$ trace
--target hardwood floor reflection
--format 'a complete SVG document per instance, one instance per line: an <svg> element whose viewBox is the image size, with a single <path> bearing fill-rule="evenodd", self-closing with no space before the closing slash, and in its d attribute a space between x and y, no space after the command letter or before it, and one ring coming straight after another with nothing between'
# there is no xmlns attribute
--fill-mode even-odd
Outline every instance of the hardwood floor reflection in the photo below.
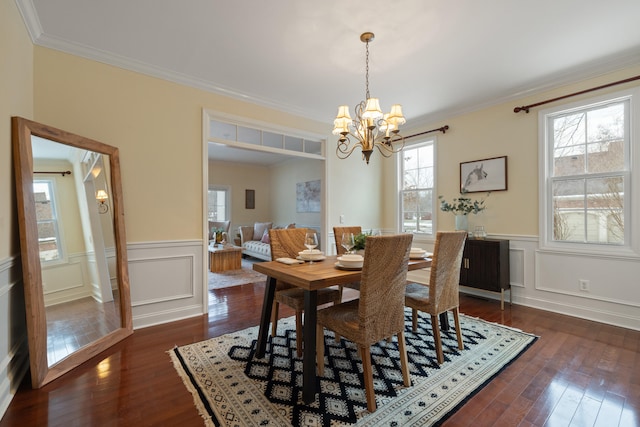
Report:
<svg viewBox="0 0 640 427"><path fill-rule="evenodd" d="M461 296L461 309L463 313L521 329L539 335L540 339L525 353L464 405L458 412L445 422L444 426L640 426L640 332L625 329L515 305L500 312L499 302ZM0 426L202 426L203 422L196 410L191 396L177 376L166 352L174 346L187 344L255 325L259 322L264 283L217 290L209 294L212 304L210 315L137 330L129 338L59 379L38 390L32 390L27 379L21 385L2 420ZM288 316L294 313L286 307L282 307L282 316Z"/></svg>
<svg viewBox="0 0 640 427"><path fill-rule="evenodd" d="M92 296L65 303L53 305L46 308L47 330L47 358L50 366L82 347L98 339L120 327L119 301L117 292L115 292L113 301L105 303L98 303Z"/></svg>

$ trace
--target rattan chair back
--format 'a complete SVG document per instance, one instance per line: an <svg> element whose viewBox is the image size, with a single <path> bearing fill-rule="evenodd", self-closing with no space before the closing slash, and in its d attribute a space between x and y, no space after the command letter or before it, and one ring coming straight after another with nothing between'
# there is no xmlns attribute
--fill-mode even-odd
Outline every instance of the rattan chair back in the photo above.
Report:
<svg viewBox="0 0 640 427"><path fill-rule="evenodd" d="M343 233L353 233L354 237L359 234L361 234L362 230L360 226L350 226L346 227L333 227L334 236L336 247L336 252L339 256L344 254L347 250L341 245L342 238Z"/></svg>

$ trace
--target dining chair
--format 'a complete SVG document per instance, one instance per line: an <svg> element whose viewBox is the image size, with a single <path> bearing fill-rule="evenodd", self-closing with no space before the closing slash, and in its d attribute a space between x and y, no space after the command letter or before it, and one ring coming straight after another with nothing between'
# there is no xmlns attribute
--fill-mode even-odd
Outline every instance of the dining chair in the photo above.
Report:
<svg viewBox="0 0 640 427"><path fill-rule="evenodd" d="M403 384L407 387L411 385L404 335L404 292L406 284L407 266L413 236L408 233L388 236L367 237L360 285L360 298L319 310L317 314L317 339L316 352L318 372L321 377L324 373L324 327L328 328L338 335L357 344L362 362L368 411L374 412L376 408L370 350L370 346L390 336L397 335L398 347L403 379Z"/></svg>
<svg viewBox="0 0 640 427"><path fill-rule="evenodd" d="M347 226L345 227L333 227L334 236L336 247L336 252L338 256L340 256L347 252L341 243L343 233L353 233L354 237L363 232L361 226ZM346 284L340 286L340 291L342 292L343 287L359 290L360 282L356 282L352 283Z"/></svg>
<svg viewBox="0 0 640 427"><path fill-rule="evenodd" d="M336 247L336 252L338 256L343 255L346 251L346 250L341 243L343 233L353 233L354 237L362 232L361 226L347 226L345 227L333 227L334 236Z"/></svg>
<svg viewBox="0 0 640 427"><path fill-rule="evenodd" d="M303 331L304 290L300 288L279 280L276 283L276 289L272 311L272 328L271 335L275 336L277 332L278 313L279 303L285 304L295 310L296 324L296 352L298 357L302 357ZM290 229L270 229L269 233L272 261L281 258L296 258L299 252L305 250L304 241L305 235L308 230L305 228L294 228ZM326 288L317 290L317 304L321 305L329 303L337 304L340 302L341 294L337 288Z"/></svg>
<svg viewBox="0 0 640 427"><path fill-rule="evenodd" d="M418 310L430 314L438 364L442 364L444 361L438 316L449 311L453 312L458 345L461 351L464 347L459 321L459 281L462 256L467 233L463 231L456 232L437 232L428 284L411 283L407 285L405 293L405 305L412 309L412 328L415 333L417 329Z"/></svg>

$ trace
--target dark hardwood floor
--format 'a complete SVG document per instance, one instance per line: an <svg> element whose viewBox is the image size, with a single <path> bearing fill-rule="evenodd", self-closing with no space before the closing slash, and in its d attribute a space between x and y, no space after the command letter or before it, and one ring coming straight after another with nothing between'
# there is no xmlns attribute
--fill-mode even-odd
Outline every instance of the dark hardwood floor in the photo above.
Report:
<svg viewBox="0 0 640 427"><path fill-rule="evenodd" d="M461 296L461 309L463 313L521 329L539 335L540 339L525 353L498 376L446 422L444 426L640 426L640 332L606 325L515 305L500 312L499 302ZM38 390L31 390L28 378L23 382L0 423L0 426L200 426L204 424L197 412L191 396L174 370L167 353L172 347L202 340L258 324L264 284L255 284L217 290L212 294L210 315L138 330L129 338L59 379ZM290 309L281 307L282 316L293 315Z"/></svg>

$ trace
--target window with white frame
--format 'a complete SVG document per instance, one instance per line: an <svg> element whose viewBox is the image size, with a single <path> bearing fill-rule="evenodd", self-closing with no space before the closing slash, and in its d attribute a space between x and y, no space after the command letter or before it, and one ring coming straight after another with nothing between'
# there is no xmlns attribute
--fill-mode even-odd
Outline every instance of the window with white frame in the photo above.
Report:
<svg viewBox="0 0 640 427"><path fill-rule="evenodd" d="M208 221L227 221L230 217L230 190L226 187L213 187L208 190Z"/></svg>
<svg viewBox="0 0 640 427"><path fill-rule="evenodd" d="M567 107L561 107L540 112L541 130L541 159L545 162L540 183L542 231L544 231L544 243L549 246L575 248L618 248L631 246L632 190L632 122L638 120L637 111L633 117L631 105L638 100L637 91L620 93L603 98L589 100Z"/></svg>
<svg viewBox="0 0 640 427"><path fill-rule="evenodd" d="M399 156L400 188L400 211L401 231L423 235L432 235L433 231L434 183L435 170L434 153L434 138L422 142L406 146Z"/></svg>
<svg viewBox="0 0 640 427"><path fill-rule="evenodd" d="M41 261L46 262L55 261L59 261L63 259L62 243L59 231L57 210L56 210L54 181L50 180L34 180L33 185L35 204L35 208L38 236L39 252Z"/></svg>

